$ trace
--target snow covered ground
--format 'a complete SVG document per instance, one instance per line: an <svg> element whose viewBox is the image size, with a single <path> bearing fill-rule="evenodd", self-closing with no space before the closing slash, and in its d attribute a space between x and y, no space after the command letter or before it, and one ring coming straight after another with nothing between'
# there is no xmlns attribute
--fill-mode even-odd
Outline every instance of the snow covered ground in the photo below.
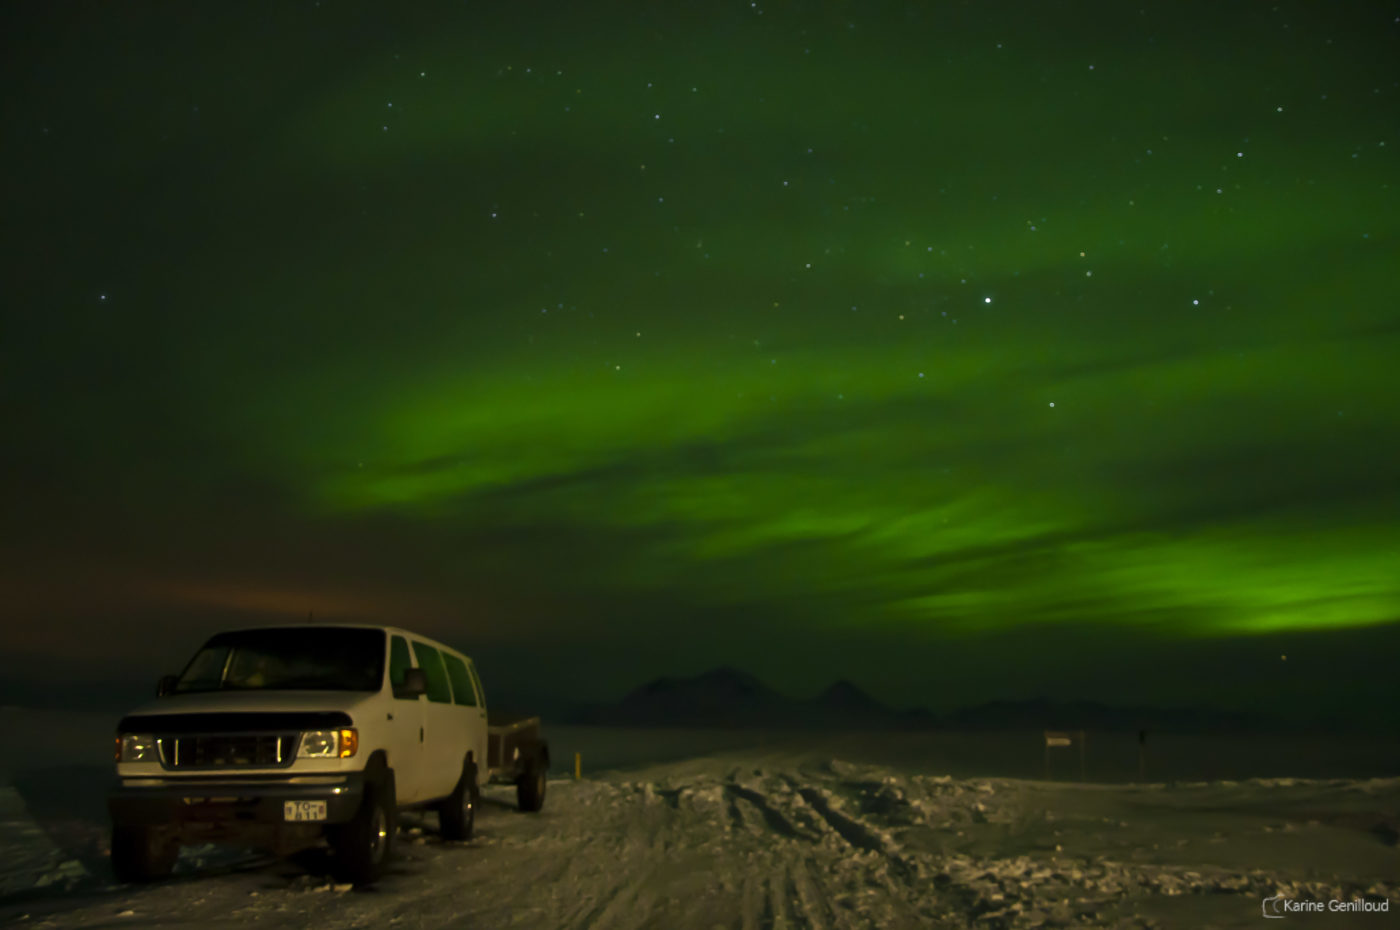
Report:
<svg viewBox="0 0 1400 930"><path fill-rule="evenodd" d="M405 817L394 867L376 888L356 891L333 885L320 854L287 861L209 847L185 850L173 881L146 888L112 887L103 868L97 818L48 818L37 832L14 791L0 792L4 837L0 924L52 928L157 927L184 930L261 926L297 930L328 927L489 928L808 928L1257 927L1266 896L1350 900L1366 894L1389 902L1388 915L1327 914L1289 918L1316 927L1393 925L1400 907L1400 778L1338 779L1284 778L1142 784L1085 783L945 774L930 765L873 764L868 751L850 754L788 740L553 781L543 814L515 812L510 787L490 788L472 842L446 843L437 838L435 818ZM685 735L665 735L681 750Z"/></svg>
<svg viewBox="0 0 1400 930"><path fill-rule="evenodd" d="M1090 736L1086 782L1077 782L1077 758L1069 752L1053 758L1055 781L1046 781L1037 733L812 734L551 728L557 772L583 752L585 780L555 779L542 815L518 814L509 788L490 789L472 843L442 843L433 818L407 818L392 873L373 890L336 889L320 856L284 861L212 847L185 850L173 881L150 888L116 888L107 877L104 803L113 715L35 714L0 707L0 719L16 737L0 750L0 924L51 927L374 927L743 928L852 927L1257 927L1265 896L1349 900L1365 894L1391 902L1389 915L1325 914L1290 918L1317 926L1388 925L1400 911L1400 781L1394 741L1152 736L1147 767L1153 783L1136 784L1136 735Z"/></svg>

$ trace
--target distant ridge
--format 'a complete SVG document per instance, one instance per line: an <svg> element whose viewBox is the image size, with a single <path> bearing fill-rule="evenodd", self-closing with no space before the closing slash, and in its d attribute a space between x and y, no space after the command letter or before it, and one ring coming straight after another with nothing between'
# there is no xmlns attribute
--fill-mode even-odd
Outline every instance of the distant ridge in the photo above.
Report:
<svg viewBox="0 0 1400 930"><path fill-rule="evenodd" d="M636 725L729 726L771 725L791 719L794 703L773 691L752 675L727 667L720 667L690 678L663 677L647 683L627 694L616 705L595 705L592 709L602 722L623 722Z"/></svg>
<svg viewBox="0 0 1400 930"><path fill-rule="evenodd" d="M720 667L689 678L661 677L641 685L615 703L577 704L562 714L563 722L584 725L732 728L833 728L895 730L933 729L970 730L1041 729L1211 731L1254 730L1268 721L1255 715L1201 708L1119 707L1091 701L1057 702L1045 699L988 702L940 715L921 708L899 711L882 704L849 680L841 679L810 699L789 698L776 692L753 675L730 667Z"/></svg>

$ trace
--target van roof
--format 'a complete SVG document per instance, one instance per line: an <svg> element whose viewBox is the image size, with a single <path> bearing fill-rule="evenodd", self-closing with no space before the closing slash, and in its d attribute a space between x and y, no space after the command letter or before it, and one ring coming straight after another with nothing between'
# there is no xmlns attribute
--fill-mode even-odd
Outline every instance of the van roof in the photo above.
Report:
<svg viewBox="0 0 1400 930"><path fill-rule="evenodd" d="M220 631L218 633L234 633L258 630L277 629L363 629L380 630L389 635L399 635L418 640L439 649L460 654L465 658L470 658L467 653L422 634L399 627L379 624L336 622L317 623L313 622L289 622L283 623L261 624Z"/></svg>

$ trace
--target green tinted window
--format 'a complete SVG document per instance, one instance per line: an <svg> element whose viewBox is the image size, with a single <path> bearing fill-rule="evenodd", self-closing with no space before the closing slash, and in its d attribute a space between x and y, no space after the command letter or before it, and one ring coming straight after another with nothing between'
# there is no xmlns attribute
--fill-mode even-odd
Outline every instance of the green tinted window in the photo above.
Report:
<svg viewBox="0 0 1400 930"><path fill-rule="evenodd" d="M414 640L413 649L419 667L424 671L427 687L427 696L430 701L442 703L451 703L451 693L448 679L440 655L436 649Z"/></svg>
<svg viewBox="0 0 1400 930"><path fill-rule="evenodd" d="M476 706L476 698L466 664L461 658L453 654L444 652L442 654L452 686L454 703L469 706Z"/></svg>
<svg viewBox="0 0 1400 930"><path fill-rule="evenodd" d="M393 636L391 640L390 657L390 684L396 697L401 697L400 692L404 683L405 673L412 665L408 644L402 636ZM416 696L403 698L409 700L416 700Z"/></svg>

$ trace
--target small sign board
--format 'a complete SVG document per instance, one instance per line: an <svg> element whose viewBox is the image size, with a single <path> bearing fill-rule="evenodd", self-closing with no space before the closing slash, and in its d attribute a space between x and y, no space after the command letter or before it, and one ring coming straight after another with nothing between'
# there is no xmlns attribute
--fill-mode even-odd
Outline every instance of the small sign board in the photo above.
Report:
<svg viewBox="0 0 1400 930"><path fill-rule="evenodd" d="M1050 749L1055 748L1067 748L1077 745L1079 749L1080 777L1084 779L1085 771L1085 732L1081 730L1077 731L1055 731L1045 730L1044 734L1045 746L1045 770L1047 779L1051 778L1051 756Z"/></svg>

